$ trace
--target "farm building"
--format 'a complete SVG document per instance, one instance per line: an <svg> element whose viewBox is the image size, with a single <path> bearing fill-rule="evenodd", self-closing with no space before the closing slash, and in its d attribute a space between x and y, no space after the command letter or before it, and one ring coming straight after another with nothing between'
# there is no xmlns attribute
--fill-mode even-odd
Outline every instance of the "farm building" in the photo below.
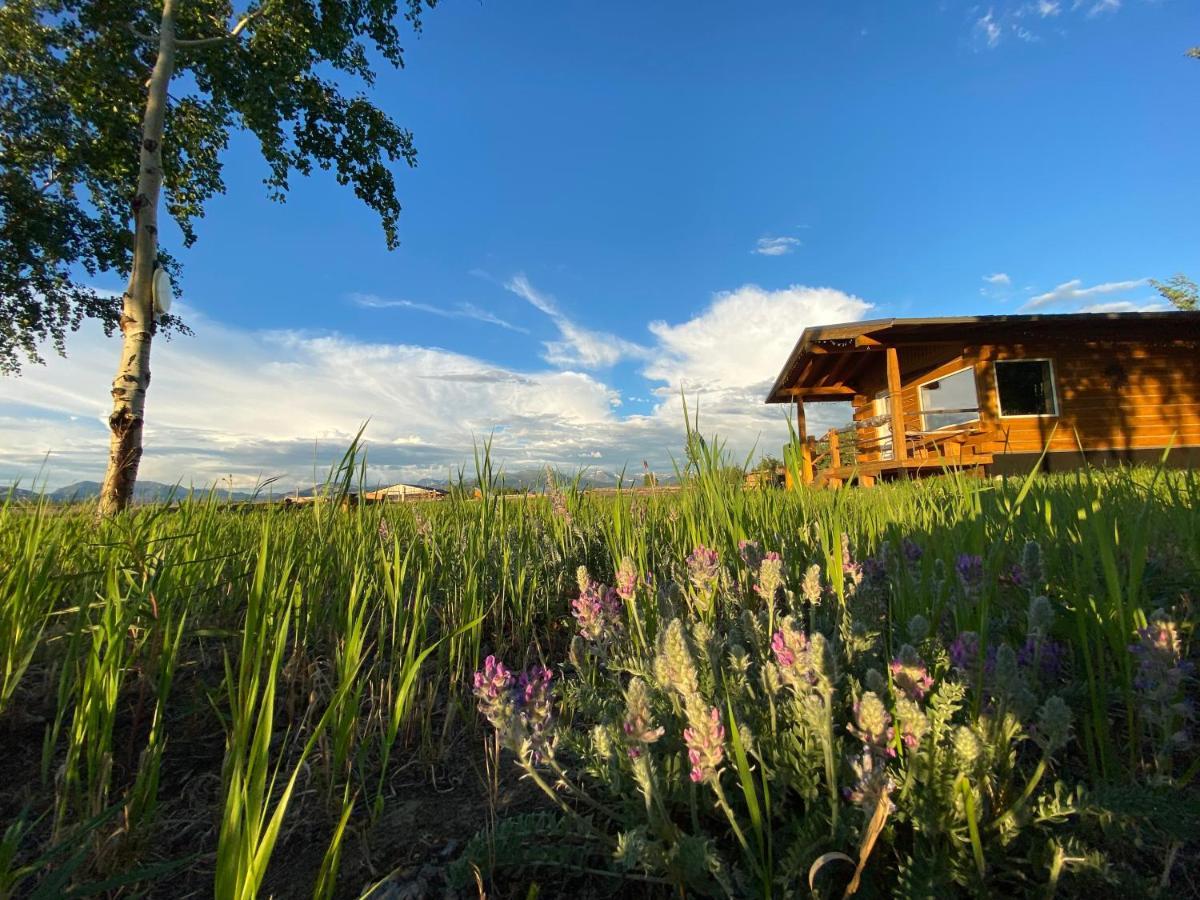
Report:
<svg viewBox="0 0 1200 900"><path fill-rule="evenodd" d="M366 502L410 502L442 499L447 492L438 488L409 484L400 483L378 488L364 493L363 497Z"/></svg>
<svg viewBox="0 0 1200 900"><path fill-rule="evenodd" d="M853 479L865 484L906 473L933 474L952 464L994 474L1030 471L1042 458L1046 470L1119 462L1158 462L1170 446L1169 463L1200 463L1200 312L1145 312L875 320L806 328L768 394L766 403L796 403L802 480L837 485ZM804 403L850 402L853 423L817 438L806 434Z"/></svg>

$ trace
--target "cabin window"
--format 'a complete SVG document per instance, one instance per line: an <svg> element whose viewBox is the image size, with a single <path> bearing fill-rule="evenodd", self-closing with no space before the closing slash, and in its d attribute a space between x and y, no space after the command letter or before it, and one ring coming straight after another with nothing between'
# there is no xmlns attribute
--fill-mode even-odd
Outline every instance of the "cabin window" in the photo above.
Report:
<svg viewBox="0 0 1200 900"><path fill-rule="evenodd" d="M1038 416L1057 416L1057 402L1054 388L1053 369L1050 359L998 360L995 365L997 389L1001 417Z"/></svg>
<svg viewBox="0 0 1200 900"><path fill-rule="evenodd" d="M974 369L969 367L919 385L918 390L919 403L922 414L922 431L932 431L964 424L978 419L978 399Z"/></svg>

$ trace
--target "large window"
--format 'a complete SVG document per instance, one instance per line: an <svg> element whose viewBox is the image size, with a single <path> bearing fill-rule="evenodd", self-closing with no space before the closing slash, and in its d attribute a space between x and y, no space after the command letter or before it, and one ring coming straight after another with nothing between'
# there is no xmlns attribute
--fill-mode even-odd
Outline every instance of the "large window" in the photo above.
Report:
<svg viewBox="0 0 1200 900"><path fill-rule="evenodd" d="M918 390L920 408L922 412L922 430L931 431L963 424L978 419L978 400L974 370L968 367L932 381L919 385Z"/></svg>
<svg viewBox="0 0 1200 900"><path fill-rule="evenodd" d="M1046 359L996 361L995 367L1000 413L1003 417L1030 416L1056 416L1058 411L1054 387L1053 368L1050 360Z"/></svg>

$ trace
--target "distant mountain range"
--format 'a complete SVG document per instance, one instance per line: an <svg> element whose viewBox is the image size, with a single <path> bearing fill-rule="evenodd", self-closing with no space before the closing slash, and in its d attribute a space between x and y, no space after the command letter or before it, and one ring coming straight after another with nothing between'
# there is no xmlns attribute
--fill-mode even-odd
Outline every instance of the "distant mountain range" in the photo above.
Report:
<svg viewBox="0 0 1200 900"><path fill-rule="evenodd" d="M159 503L180 499L188 494L188 487L146 480L138 480L134 493L134 503ZM47 499L57 503L80 502L97 499L102 484L96 481L80 481L44 493ZM275 485L273 490L269 489L258 494L244 491L215 490L220 500L239 501L278 499L287 496L309 497L321 489L310 487L298 490L284 490ZM503 484L505 488L535 491L543 490L546 483L546 471L538 468L503 473ZM619 482L618 474L597 469L587 469L580 478L580 488L614 488ZM15 490L15 499L26 501L35 500L41 493L22 488L0 487L0 504ZM409 483L419 486L446 489L450 487L448 480L421 479ZM627 487L642 484L642 472L626 472L623 484ZM574 473L559 472L560 483L564 486L574 481ZM674 476L660 473L659 484L674 483ZM382 482L368 482L368 489L372 490L387 485ZM208 488L195 488L193 494L206 496ZM468 487L474 484L474 479L467 479Z"/></svg>

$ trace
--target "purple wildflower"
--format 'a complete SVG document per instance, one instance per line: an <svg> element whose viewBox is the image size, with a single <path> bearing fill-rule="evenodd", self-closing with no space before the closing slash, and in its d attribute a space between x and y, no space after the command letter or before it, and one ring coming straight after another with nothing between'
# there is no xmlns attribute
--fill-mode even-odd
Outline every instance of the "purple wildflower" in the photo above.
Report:
<svg viewBox="0 0 1200 900"><path fill-rule="evenodd" d="M689 580L694 590L700 594L710 594L715 590L720 573L718 552L699 544L686 559Z"/></svg>
<svg viewBox="0 0 1200 900"><path fill-rule="evenodd" d="M615 575L615 589L620 598L626 601L632 600L636 593L638 582L638 575L636 567L632 559L624 556Z"/></svg>
<svg viewBox="0 0 1200 900"><path fill-rule="evenodd" d="M983 560L981 556L973 554L961 554L956 558L955 568L961 584L968 593L973 593L982 585L984 574Z"/></svg>
<svg viewBox="0 0 1200 900"><path fill-rule="evenodd" d="M571 601L572 614L576 620L581 638L596 643L603 643L621 630L623 609L620 592L592 580L587 576L586 569L581 568L578 577L581 588L579 597Z"/></svg>
<svg viewBox="0 0 1200 900"><path fill-rule="evenodd" d="M958 634L949 647L949 654L953 666L963 671L973 671L978 664L980 647L978 634L971 631L965 631Z"/></svg>
<svg viewBox="0 0 1200 900"><path fill-rule="evenodd" d="M743 540L739 541L738 546L739 555L747 568L752 571L757 570L763 559L763 554L757 541L749 540Z"/></svg>
<svg viewBox="0 0 1200 900"><path fill-rule="evenodd" d="M912 648L906 645L901 651L899 656L890 662L893 684L911 700L918 701L922 699L934 683L924 663Z"/></svg>
<svg viewBox="0 0 1200 900"><path fill-rule="evenodd" d="M909 564L915 564L919 562L923 555L923 551L921 547L909 538L904 538L902 542L902 552L905 559Z"/></svg>
<svg viewBox="0 0 1200 900"><path fill-rule="evenodd" d="M723 763L725 730L722 724L719 710L713 706L706 715L697 715L692 718L690 727L684 729L683 737L688 749L688 757L692 766L690 774L691 780L697 783L716 779Z"/></svg>
<svg viewBox="0 0 1200 900"><path fill-rule="evenodd" d="M762 557L758 570L754 591L765 601L772 601L784 582L783 560L778 552L768 552Z"/></svg>

